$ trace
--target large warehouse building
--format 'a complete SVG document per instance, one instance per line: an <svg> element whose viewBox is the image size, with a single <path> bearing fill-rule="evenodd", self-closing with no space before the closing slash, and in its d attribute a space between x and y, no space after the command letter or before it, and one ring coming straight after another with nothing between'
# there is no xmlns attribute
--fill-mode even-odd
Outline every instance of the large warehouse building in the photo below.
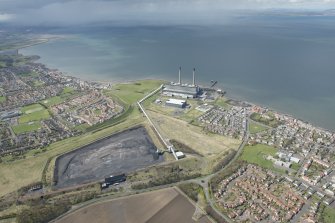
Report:
<svg viewBox="0 0 335 223"><path fill-rule="evenodd" d="M163 95L171 97L191 98L195 98L199 95L200 91L200 89L195 83L195 68L193 71L193 84L182 84L181 79L181 67L179 70L179 82L177 83L172 83L164 85L162 92Z"/></svg>
<svg viewBox="0 0 335 223"><path fill-rule="evenodd" d="M186 105L186 101L184 100L174 99L170 99L166 101L166 105L169 106L180 108L184 108Z"/></svg>

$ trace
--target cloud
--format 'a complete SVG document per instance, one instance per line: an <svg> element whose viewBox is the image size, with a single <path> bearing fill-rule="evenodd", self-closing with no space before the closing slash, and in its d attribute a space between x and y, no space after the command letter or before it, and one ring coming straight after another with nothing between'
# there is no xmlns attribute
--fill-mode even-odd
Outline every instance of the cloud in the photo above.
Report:
<svg viewBox="0 0 335 223"><path fill-rule="evenodd" d="M234 10L262 10L271 8L320 9L325 9L335 7L335 0L0 0L0 13L4 13L1 17L0 22L10 22L14 24L25 25L71 25L93 23L98 22L133 23L156 24L164 23L169 24L208 23L215 23L227 21Z"/></svg>
<svg viewBox="0 0 335 223"><path fill-rule="evenodd" d="M3 13L4 14L0 14L0 22L4 22L12 20L14 17L14 15L13 14L9 14Z"/></svg>

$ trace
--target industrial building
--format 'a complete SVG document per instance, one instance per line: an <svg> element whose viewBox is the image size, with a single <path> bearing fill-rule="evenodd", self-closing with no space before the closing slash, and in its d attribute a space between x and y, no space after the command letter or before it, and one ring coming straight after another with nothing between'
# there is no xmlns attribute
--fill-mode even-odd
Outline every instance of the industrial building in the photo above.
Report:
<svg viewBox="0 0 335 223"><path fill-rule="evenodd" d="M177 159L181 159L185 157L185 154L183 152L179 151L175 153L177 154L175 155L179 158Z"/></svg>
<svg viewBox="0 0 335 223"><path fill-rule="evenodd" d="M103 189L107 188L111 185L118 183L120 183L126 181L126 175L124 174L119 174L121 175L112 176L105 178L105 179L104 183L101 184L101 188Z"/></svg>
<svg viewBox="0 0 335 223"><path fill-rule="evenodd" d="M195 68L193 71L193 83L191 84L182 84L181 77L181 68L179 68L179 79L178 83L172 83L164 85L162 90L162 94L165 96L173 97L190 98L197 98L200 93L200 89L195 83Z"/></svg>
<svg viewBox="0 0 335 223"><path fill-rule="evenodd" d="M184 100L175 99L171 98L172 99L167 100L165 104L165 105L173 107L182 108L184 108L186 105L186 101Z"/></svg>

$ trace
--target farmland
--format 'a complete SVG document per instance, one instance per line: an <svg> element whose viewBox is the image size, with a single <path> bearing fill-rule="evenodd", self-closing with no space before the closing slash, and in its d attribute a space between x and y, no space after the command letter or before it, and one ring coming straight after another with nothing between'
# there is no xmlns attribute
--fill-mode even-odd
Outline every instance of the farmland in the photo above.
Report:
<svg viewBox="0 0 335 223"><path fill-rule="evenodd" d="M161 190L135 195L94 204L76 211L65 216L56 223L62 223L79 222L83 223L98 222L104 223L105 222L123 222L128 223L135 222L139 223L150 222L159 222L163 223L172 222L199 222L203 223L211 221L206 217L202 217L196 221L192 219L193 214L195 211L195 206L175 188L170 188Z"/></svg>

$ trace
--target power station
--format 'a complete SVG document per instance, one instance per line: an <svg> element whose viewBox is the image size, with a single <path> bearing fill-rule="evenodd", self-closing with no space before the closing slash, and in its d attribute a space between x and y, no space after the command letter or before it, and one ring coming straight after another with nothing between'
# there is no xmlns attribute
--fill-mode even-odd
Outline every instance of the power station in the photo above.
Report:
<svg viewBox="0 0 335 223"><path fill-rule="evenodd" d="M162 94L165 96L173 97L190 98L197 98L200 92L200 90L199 86L196 85L195 80L195 68L193 69L193 73L192 80L193 80L192 84L184 84L182 83L181 70L181 66L179 69L178 76L179 78L177 83L172 82L172 83L164 85L162 90Z"/></svg>

